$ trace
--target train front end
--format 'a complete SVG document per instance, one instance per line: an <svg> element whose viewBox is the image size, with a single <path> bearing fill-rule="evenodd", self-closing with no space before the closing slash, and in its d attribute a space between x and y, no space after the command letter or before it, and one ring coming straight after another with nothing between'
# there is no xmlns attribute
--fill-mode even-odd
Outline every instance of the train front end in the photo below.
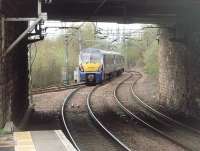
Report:
<svg viewBox="0 0 200 151"><path fill-rule="evenodd" d="M83 81L87 83L85 84L97 84L102 82L103 80L104 73L103 72L103 56L99 53L94 53L82 52L81 54L80 52L79 63L80 77L80 81Z"/></svg>

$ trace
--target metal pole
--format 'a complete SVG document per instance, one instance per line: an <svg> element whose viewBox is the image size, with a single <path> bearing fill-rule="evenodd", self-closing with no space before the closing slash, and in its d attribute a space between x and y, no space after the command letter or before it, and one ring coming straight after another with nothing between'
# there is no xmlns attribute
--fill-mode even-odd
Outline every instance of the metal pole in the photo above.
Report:
<svg viewBox="0 0 200 151"><path fill-rule="evenodd" d="M5 18L3 17L1 17L1 56L3 54L5 47Z"/></svg>
<svg viewBox="0 0 200 151"><path fill-rule="evenodd" d="M80 52L82 49L82 41L81 32L79 28L78 30L78 34L79 46Z"/></svg>
<svg viewBox="0 0 200 151"><path fill-rule="evenodd" d="M65 55L64 60L65 58L65 71L66 69L65 75L65 79L64 83L67 84L69 84L69 78L68 65L68 38L66 33L65 35L65 39L64 37L65 45Z"/></svg>
<svg viewBox="0 0 200 151"><path fill-rule="evenodd" d="M69 84L69 63L68 50L68 39L66 39L66 58L67 72L67 84Z"/></svg>
<svg viewBox="0 0 200 151"><path fill-rule="evenodd" d="M42 18L38 18L35 22L22 33L13 43L9 46L5 52L2 57L4 57L10 53L13 49L13 48L17 46L18 43L22 41L22 39L26 37L28 33L32 31L39 22L42 21Z"/></svg>
<svg viewBox="0 0 200 151"><path fill-rule="evenodd" d="M126 69L127 67L127 49L125 35L125 28L123 26L123 41L124 49L125 61Z"/></svg>
<svg viewBox="0 0 200 151"><path fill-rule="evenodd" d="M41 15L42 11L42 4L41 0L38 0L38 10L37 14L38 12L38 17Z"/></svg>

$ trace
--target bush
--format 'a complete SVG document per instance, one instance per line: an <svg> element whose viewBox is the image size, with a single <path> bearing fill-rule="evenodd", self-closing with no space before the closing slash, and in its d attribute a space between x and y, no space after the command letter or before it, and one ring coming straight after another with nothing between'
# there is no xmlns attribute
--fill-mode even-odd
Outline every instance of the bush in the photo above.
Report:
<svg viewBox="0 0 200 151"><path fill-rule="evenodd" d="M32 83L34 88L37 87L45 87L54 84L61 83L62 81L62 70L64 63L64 40L61 38L57 38L59 39L50 40L48 39L37 44L37 51L35 47L33 47L32 51L33 53L37 53L32 68Z"/></svg>
<svg viewBox="0 0 200 151"><path fill-rule="evenodd" d="M157 76L158 74L159 69L158 60L158 45L157 41L154 41L150 48L145 51L143 55L144 57L144 69L146 73L153 76Z"/></svg>

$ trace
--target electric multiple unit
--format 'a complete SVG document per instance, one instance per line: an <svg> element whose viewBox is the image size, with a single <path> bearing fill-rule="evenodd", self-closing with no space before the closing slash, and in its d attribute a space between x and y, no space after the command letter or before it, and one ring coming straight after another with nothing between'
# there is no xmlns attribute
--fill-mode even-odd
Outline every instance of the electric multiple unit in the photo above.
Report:
<svg viewBox="0 0 200 151"><path fill-rule="evenodd" d="M80 81L84 81L87 83L100 83L107 79L111 78L116 75L120 75L124 70L124 58L120 53L111 51L106 51L94 48L86 48L88 49L84 49L80 52L79 59Z"/></svg>

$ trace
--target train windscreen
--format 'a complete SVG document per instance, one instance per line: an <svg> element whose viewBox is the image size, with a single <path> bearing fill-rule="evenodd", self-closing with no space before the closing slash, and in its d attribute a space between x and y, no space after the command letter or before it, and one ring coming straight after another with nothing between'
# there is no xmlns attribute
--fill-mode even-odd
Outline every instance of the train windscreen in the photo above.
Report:
<svg viewBox="0 0 200 151"><path fill-rule="evenodd" d="M85 64L90 63L102 63L102 55L100 54L84 53L83 53L80 55L81 63Z"/></svg>

